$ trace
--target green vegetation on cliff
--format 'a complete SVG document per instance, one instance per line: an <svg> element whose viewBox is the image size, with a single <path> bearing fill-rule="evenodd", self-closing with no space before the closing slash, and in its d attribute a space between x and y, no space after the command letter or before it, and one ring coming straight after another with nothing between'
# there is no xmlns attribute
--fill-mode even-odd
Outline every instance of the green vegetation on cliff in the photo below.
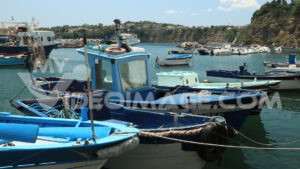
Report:
<svg viewBox="0 0 300 169"><path fill-rule="evenodd" d="M292 0L290 4L287 3L286 0L273 0L272 2L268 2L265 4L253 14L250 25L246 27L238 33L237 42L245 44L251 44L256 43L264 45L272 45L279 46L277 45L300 47L300 0Z"/></svg>
<svg viewBox="0 0 300 169"><path fill-rule="evenodd" d="M170 43L177 43L187 41L193 41L202 43L217 42L232 42L236 35L238 31L236 27L230 26L222 26L200 27L186 27L188 26L170 24L145 21L141 22L129 22L129 21L122 24L122 32L127 32L134 33L138 35L142 42ZM68 26L68 25L49 28L42 28L48 30L53 30L58 38L69 39L76 39L82 37L86 33L88 38L108 38L114 34L114 25L104 26L102 24L94 25L89 25L85 24L80 26Z"/></svg>

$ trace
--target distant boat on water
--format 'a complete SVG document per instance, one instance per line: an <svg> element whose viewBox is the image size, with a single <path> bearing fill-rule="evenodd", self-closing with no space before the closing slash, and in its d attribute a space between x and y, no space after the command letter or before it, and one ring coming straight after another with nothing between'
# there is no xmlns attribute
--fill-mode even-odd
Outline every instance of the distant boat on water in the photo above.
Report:
<svg viewBox="0 0 300 169"><path fill-rule="evenodd" d="M131 46L135 45L140 43L140 39L138 38L136 34L122 33L120 35L121 42L122 41L126 43Z"/></svg>
<svg viewBox="0 0 300 169"><path fill-rule="evenodd" d="M289 73L283 72L270 72L265 74L259 75L254 74L256 73L252 73L252 74L247 71L247 67L245 63L244 64L244 65L239 67L240 69L239 71L223 70L210 70L206 71L208 79L209 80L213 82L221 82L225 83L236 82L244 82L253 81L254 79L261 80L281 80L280 87L275 90L282 91L287 91L285 92L295 91L299 92L300 90L300 82L299 77L300 79L300 74Z"/></svg>
<svg viewBox="0 0 300 169"><path fill-rule="evenodd" d="M191 58L192 60L193 55L191 54L187 54L183 55L179 55L164 57L159 57L159 55L156 59L156 65L161 66L174 66L185 65L189 65L190 63Z"/></svg>
<svg viewBox="0 0 300 169"><path fill-rule="evenodd" d="M296 65L296 67L300 67L300 66L299 62L298 64L296 58L296 54L290 54L287 59L287 62L276 62L264 61L264 66L272 68L282 68L280 67L286 68L290 66L291 65Z"/></svg>
<svg viewBox="0 0 300 169"><path fill-rule="evenodd" d="M282 52L282 47L280 45L279 47L275 47L274 50L274 51L278 52Z"/></svg>
<svg viewBox="0 0 300 169"><path fill-rule="evenodd" d="M6 35L1 35L0 33L0 43L3 43L7 41L8 40L8 36Z"/></svg>
<svg viewBox="0 0 300 169"><path fill-rule="evenodd" d="M55 40L55 35L53 31L38 31L36 30L37 24L33 22L30 26L27 22L1 22L0 34L2 35L1 38L2 43L0 43L0 54L7 54L24 53L29 52L28 49L28 45L32 39L40 39L40 43L44 48L45 54L48 58L53 48L58 45L54 40Z"/></svg>
<svg viewBox="0 0 300 169"><path fill-rule="evenodd" d="M299 61L297 64L296 58L296 54L290 54L288 58L288 62L264 62L264 64L266 67L270 67L272 68L271 71L276 72L282 72L291 71L295 71L299 72L300 70L300 66Z"/></svg>
<svg viewBox="0 0 300 169"><path fill-rule="evenodd" d="M3 54L5 55L0 54L0 66L4 66L17 65L24 65L29 54L25 53L18 53L14 54Z"/></svg>

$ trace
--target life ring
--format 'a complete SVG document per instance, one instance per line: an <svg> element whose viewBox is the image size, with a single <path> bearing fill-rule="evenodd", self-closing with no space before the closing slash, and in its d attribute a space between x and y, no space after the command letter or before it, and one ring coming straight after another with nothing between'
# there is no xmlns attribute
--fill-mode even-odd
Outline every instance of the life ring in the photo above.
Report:
<svg viewBox="0 0 300 169"><path fill-rule="evenodd" d="M219 144L226 145L227 143L227 138L229 134L225 125L226 124L218 123L209 123L200 133L198 138L200 142L206 143ZM204 161L209 162L218 161L218 163L221 163L223 159L223 154L225 150L226 149L222 147L204 146L197 146L196 150L198 154Z"/></svg>
<svg viewBox="0 0 300 169"><path fill-rule="evenodd" d="M113 55L118 55L126 53L126 49L122 48L114 47L115 46L111 47L105 49L105 53L107 53Z"/></svg>

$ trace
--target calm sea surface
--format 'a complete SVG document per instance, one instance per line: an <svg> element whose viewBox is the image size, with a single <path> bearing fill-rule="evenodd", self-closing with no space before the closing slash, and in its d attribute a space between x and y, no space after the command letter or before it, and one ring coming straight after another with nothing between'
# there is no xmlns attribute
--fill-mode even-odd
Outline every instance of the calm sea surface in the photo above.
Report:
<svg viewBox="0 0 300 169"><path fill-rule="evenodd" d="M260 116L250 116L240 131L252 139L265 143L273 143L286 142L300 139L300 94L294 93L280 93L283 109L274 108L272 109L264 108ZM207 56L195 55L192 59L190 66L167 67L155 67L155 58L158 56L166 56L169 49L176 49L176 44L141 44L137 46L143 47L151 54L152 76L152 80L156 81L155 73L163 71L181 70L194 71L198 73L200 80L206 79L206 75L205 70L214 69L226 69L237 70L239 65L242 65L245 61L248 65L249 72L263 73L265 69L263 65L263 61L272 61L285 62L287 54L257 54L242 56ZM300 168L300 151L263 151L227 149L225 153L224 160L221 166L214 164L210 164L206 165L205 169L219 168L224 169L264 169L268 168L273 169L289 169ZM85 79L84 57L76 52L75 49L54 49L50 56L49 68L43 75L43 71L33 73L37 76L48 75L62 76L72 78ZM29 75L27 70L22 66L14 67L0 67L0 73L1 77L0 84L0 112L11 112L14 114L22 114L10 106L10 101L17 93L23 89L25 84L30 80ZM249 145L256 146L246 140L238 137L230 141L230 144L239 145ZM33 97L29 90L25 89L16 99L29 99ZM300 143L289 145L286 147L300 147Z"/></svg>

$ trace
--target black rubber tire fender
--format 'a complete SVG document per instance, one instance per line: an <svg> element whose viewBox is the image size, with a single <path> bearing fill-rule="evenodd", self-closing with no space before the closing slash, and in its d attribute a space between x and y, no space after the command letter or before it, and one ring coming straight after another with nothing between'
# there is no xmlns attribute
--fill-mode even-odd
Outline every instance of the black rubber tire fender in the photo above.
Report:
<svg viewBox="0 0 300 169"><path fill-rule="evenodd" d="M201 132L199 136L199 142L217 144L227 145L227 141L228 133L225 124L221 123L210 123L205 126L205 127ZM198 154L203 160L207 162L211 162L218 161L218 163L221 163L223 159L223 154L225 150L226 149L222 147L206 146L197 146L197 150Z"/></svg>

